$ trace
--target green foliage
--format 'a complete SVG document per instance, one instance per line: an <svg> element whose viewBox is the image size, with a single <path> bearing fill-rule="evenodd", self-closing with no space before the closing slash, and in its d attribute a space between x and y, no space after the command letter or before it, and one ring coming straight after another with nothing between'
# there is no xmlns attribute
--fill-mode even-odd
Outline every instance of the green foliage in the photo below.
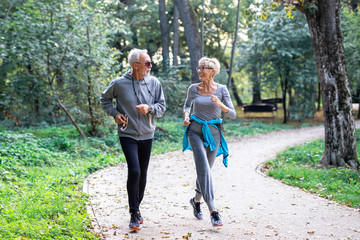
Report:
<svg viewBox="0 0 360 240"><path fill-rule="evenodd" d="M315 113L315 109L314 105L315 99L317 78L311 43L310 35L306 20L302 14L294 12L291 18L287 18L283 8L275 8L267 13L266 19L256 18L249 24L248 33L248 40L240 43L241 57L238 62L239 68L247 72L252 84L252 90L253 94L260 93L269 96L277 95L279 85L281 86L282 94L286 94L289 89L294 92L291 100L290 113L291 120L303 120L307 117L313 117Z"/></svg>
<svg viewBox="0 0 360 240"><path fill-rule="evenodd" d="M358 27L360 24L360 15L359 11L355 12L351 11L347 7L342 10L342 31L344 39L344 47L346 58L346 62L347 72L350 84L351 90L356 100L359 100L360 94L360 44L359 40L360 36L360 31Z"/></svg>
<svg viewBox="0 0 360 240"><path fill-rule="evenodd" d="M0 78L2 82L0 92L0 110L6 110L17 116L22 123L29 124L37 124L43 121L50 123L69 121L66 115L62 115L56 99L60 98L77 121L86 122L90 119L97 124L102 121L103 116L99 110L98 98L104 83L102 79L112 78L114 74L112 67L114 60L111 56L113 52L106 44L107 40L106 35L114 25L119 24L102 11L101 3L91 0L84 2L59 0L55 2L46 0L28 1L24 3L17 1L15 6L7 13L7 18L3 20L0 31L1 42L0 47L1 58L0 63ZM1 9L0 14L7 9Z"/></svg>
<svg viewBox="0 0 360 240"><path fill-rule="evenodd" d="M168 106L167 112L179 116L191 74L188 66L189 56L183 27L180 28L179 55L181 65L167 73L161 73L161 52L160 33L158 23L158 3L154 1L146 2L137 0L122 2L114 0L102 1L88 0L84 1L66 0L52 1L48 0L30 1L23 0L9 1L1 0L0 5L0 17L2 21L0 28L0 112L6 110L17 116L23 125L32 126L69 123L68 117L59 106L57 98L61 100L78 123L99 127L107 118L98 102L101 93L111 80L124 73L128 66L126 59L129 48L147 48L154 64L151 72L163 82ZM289 63L290 70L291 86L298 93L290 110L290 118L300 120L313 112L310 92L303 89L314 89L314 66L309 51L309 33L304 20L289 8L294 19L285 19L285 12L280 18L274 8L267 9L265 14L267 21L257 18L259 12L251 12L254 8L263 6L249 0L241 1L240 37L246 42L240 46L241 51L235 60L233 75L237 89L243 99L248 103L253 90L261 89L262 93L272 98L276 94L280 86L279 72L285 73L284 63ZM221 72L215 80L226 84L230 57L230 47L233 39L236 15L236 2L229 0L204 1L204 9L201 0L190 1L199 20L204 12L204 55L218 58L223 66ZM344 9L342 23L345 50L347 58L347 68L352 89L356 92L358 75L358 15ZM172 26L174 10L172 1L166 1L166 8L169 26ZM2 124L13 125L13 121L7 119ZM173 40L173 34L170 29L169 38ZM4 116L0 113L0 121L4 120ZM94 129L86 129L93 134ZM291 63L292 58L298 59Z"/></svg>
<svg viewBox="0 0 360 240"><path fill-rule="evenodd" d="M234 138L247 135L251 135L265 133L278 130L285 129L289 129L293 127L291 126L279 124L266 124L261 122L253 121L247 121L231 120L225 119L224 128L224 132L225 136L230 138Z"/></svg>
<svg viewBox="0 0 360 240"><path fill-rule="evenodd" d="M269 169L268 175L281 180L285 183L305 189L311 192L316 193L323 197L330 199L348 206L356 208L360 208L360 176L358 172L350 169L338 168L332 168L328 169L320 167L320 162L324 149L324 140L318 140L316 141L309 142L301 146L292 147L281 153L273 160L266 162L265 166ZM360 157L360 129L357 132L357 144L358 154Z"/></svg>
<svg viewBox="0 0 360 240"><path fill-rule="evenodd" d="M108 139L92 139L85 141L75 138L69 127L65 127L64 132L69 138L61 135L62 128L40 129L41 130L31 129L25 133L1 131L0 134L0 222L0 239L16 239L20 237L32 239L96 239L94 235L86 231L90 223L86 210L87 195L81 192L84 179L88 174L106 166L114 164L125 158L118 152L119 147L108 146L106 142L114 137L109 135ZM45 137L47 133L52 133L50 137Z"/></svg>
<svg viewBox="0 0 360 240"><path fill-rule="evenodd" d="M20 130L19 131L27 133L31 133L40 138L59 138L63 137L65 138L72 139L80 137L80 133L77 130L73 125L64 125L66 126L61 126L61 128L54 126L42 127L24 128Z"/></svg>
<svg viewBox="0 0 360 240"><path fill-rule="evenodd" d="M179 68L173 68L168 69L170 70L166 73L162 73L157 76L161 83L162 83L163 89L165 96L167 109L166 110L166 115L182 116L183 112L183 107L190 82L182 81L184 80L179 79L178 75L180 71Z"/></svg>
<svg viewBox="0 0 360 240"><path fill-rule="evenodd" d="M102 129L102 137L91 137L86 141L81 139L73 126L31 128L18 131L0 130L0 239L97 239L92 233L88 232L90 220L86 210L87 196L82 191L82 186L85 178L91 173L109 165L114 165L124 160L116 130L115 125ZM155 135L152 154L158 154L181 149L183 136L185 129L182 118L168 116L158 120ZM280 125L271 126L260 123L244 123L238 120L234 121L226 119L224 125L225 136L229 139L235 137L278 129Z"/></svg>

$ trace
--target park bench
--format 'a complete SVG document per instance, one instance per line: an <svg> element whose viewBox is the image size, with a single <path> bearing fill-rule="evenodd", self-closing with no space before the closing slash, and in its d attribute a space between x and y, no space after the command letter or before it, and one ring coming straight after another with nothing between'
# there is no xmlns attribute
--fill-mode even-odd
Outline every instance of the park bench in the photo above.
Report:
<svg viewBox="0 0 360 240"><path fill-rule="evenodd" d="M261 102L264 103L282 103L282 98L265 98L261 99Z"/></svg>
<svg viewBox="0 0 360 240"><path fill-rule="evenodd" d="M260 103L258 104L254 104L244 105L243 107L244 113L251 112L273 112L277 110L277 108L274 104L266 103Z"/></svg>
<svg viewBox="0 0 360 240"><path fill-rule="evenodd" d="M276 112L278 108L277 105L278 103L282 103L282 98L265 98L261 100L261 103L273 104L275 107L276 108L275 110Z"/></svg>

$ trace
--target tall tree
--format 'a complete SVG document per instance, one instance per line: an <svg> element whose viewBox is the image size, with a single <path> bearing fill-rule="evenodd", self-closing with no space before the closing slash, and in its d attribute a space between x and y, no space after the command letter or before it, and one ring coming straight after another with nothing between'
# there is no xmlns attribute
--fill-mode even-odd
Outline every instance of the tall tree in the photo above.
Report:
<svg viewBox="0 0 360 240"><path fill-rule="evenodd" d="M159 0L159 15L160 25L161 39L162 53L163 61L162 59L162 64L163 72L167 71L169 67L169 49L170 43L169 34L169 30L170 30L166 13L166 5L165 0Z"/></svg>
<svg viewBox="0 0 360 240"><path fill-rule="evenodd" d="M173 53L172 51L173 57L173 66L177 66L178 64L179 46L179 13L177 9L176 5L174 5L173 23L173 43L172 47Z"/></svg>
<svg viewBox="0 0 360 240"><path fill-rule="evenodd" d="M322 165L326 166L359 168L359 163L356 148L356 141L355 124L352 109L352 103L351 96L346 68L344 51L342 39L340 19L340 13L341 9L340 0L304 0L300 1L277 1L280 2L291 2L295 4L296 8L305 14L309 26L318 74L322 92L322 99L324 114L325 138L325 149L321 161Z"/></svg>
<svg viewBox="0 0 360 240"><path fill-rule="evenodd" d="M236 45L238 34L239 19L240 13L240 0L238 0L237 12L236 19L235 30L233 43L231 51L231 55L230 66L228 76L229 74L227 85L228 88L230 88L231 80L232 76L232 72L234 59Z"/></svg>
<svg viewBox="0 0 360 240"><path fill-rule="evenodd" d="M190 56L190 60L192 73L192 82L198 82L199 80L198 75L196 69L198 62L201 57L201 42L199 28L199 24L197 16L194 11L193 7L190 4L188 0L173 0L179 12L181 20L184 26L185 30L186 39Z"/></svg>

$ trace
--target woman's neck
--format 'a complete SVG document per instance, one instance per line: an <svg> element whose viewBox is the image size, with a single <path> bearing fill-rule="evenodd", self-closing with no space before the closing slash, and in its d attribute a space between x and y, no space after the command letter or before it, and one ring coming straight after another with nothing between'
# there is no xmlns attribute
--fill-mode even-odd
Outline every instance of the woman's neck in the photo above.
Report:
<svg viewBox="0 0 360 240"><path fill-rule="evenodd" d="M209 79L208 81L204 81L200 84L202 88L206 91L210 91L211 87L215 85L215 83L213 79Z"/></svg>

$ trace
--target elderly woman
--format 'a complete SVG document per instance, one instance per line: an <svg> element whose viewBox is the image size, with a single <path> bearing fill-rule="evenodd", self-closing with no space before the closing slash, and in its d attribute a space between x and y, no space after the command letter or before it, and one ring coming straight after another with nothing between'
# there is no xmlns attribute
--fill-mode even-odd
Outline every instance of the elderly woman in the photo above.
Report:
<svg viewBox="0 0 360 240"><path fill-rule="evenodd" d="M196 182L195 196L189 200L192 206L195 217L200 220L202 219L202 214L200 206L200 201L202 196L206 203L210 212L210 218L213 226L223 226L221 219L214 205L214 198L211 169L217 156L223 153L223 163L227 168L227 161L228 151L226 142L221 131L221 121L220 117L222 110L229 118L234 119L236 115L227 87L214 81L214 76L220 72L220 64L218 59L204 57L199 60L199 64L197 68L198 74L201 82L193 84L189 86L187 96L183 110L184 114L184 125L187 126L183 141L183 151L189 149L193 151L193 155L196 168L197 177ZM191 106L193 106L193 114L190 115Z"/></svg>

